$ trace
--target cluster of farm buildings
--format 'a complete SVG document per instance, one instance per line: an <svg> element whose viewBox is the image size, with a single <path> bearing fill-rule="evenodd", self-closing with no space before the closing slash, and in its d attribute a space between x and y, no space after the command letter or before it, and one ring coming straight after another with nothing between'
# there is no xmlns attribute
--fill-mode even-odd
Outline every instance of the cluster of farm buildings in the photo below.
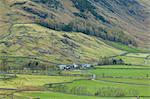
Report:
<svg viewBox="0 0 150 99"><path fill-rule="evenodd" d="M121 59L113 59L109 60L104 60L104 62L98 63L97 62L94 66L93 64L74 64L76 63L72 64L61 64L56 66L61 70L68 70L81 69L87 69L92 68L96 65L99 65L97 66L106 65L113 65L120 64L124 64L124 61Z"/></svg>
<svg viewBox="0 0 150 99"><path fill-rule="evenodd" d="M75 64L69 64L65 65L67 64L62 64L58 65L58 68L61 70L67 70L80 69L85 69L95 67L91 64L77 64L73 63Z"/></svg>

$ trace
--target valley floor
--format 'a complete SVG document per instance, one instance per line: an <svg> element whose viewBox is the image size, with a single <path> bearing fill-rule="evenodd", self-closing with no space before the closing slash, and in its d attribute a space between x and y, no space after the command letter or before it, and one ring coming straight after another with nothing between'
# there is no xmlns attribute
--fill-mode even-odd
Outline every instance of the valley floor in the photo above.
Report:
<svg viewBox="0 0 150 99"><path fill-rule="evenodd" d="M137 99L137 95L138 96L142 97L139 99L149 99L150 93L150 66L137 66L113 65L110 65L106 66L98 66L94 69L85 70L71 71L64 71L61 73L65 74L69 74L68 76L57 76L37 75L33 75L17 74L17 78L8 79L4 80L0 80L0 99L9 99L14 96L14 99L45 99L96 99ZM85 74L90 75L92 76L80 76L76 75L76 76L70 74ZM97 76L93 78L92 74L96 75ZM110 96L112 97L107 97Z"/></svg>
<svg viewBox="0 0 150 99"><path fill-rule="evenodd" d="M21 96L21 99L28 99L32 97L33 98L41 97L39 98L44 99L137 99L137 97L101 97L87 96L82 96L76 95L66 94L54 92L41 92L37 91L39 92L24 92L17 94L18 96L17 95L16 99L20 99ZM149 99L149 97L140 97L140 99Z"/></svg>

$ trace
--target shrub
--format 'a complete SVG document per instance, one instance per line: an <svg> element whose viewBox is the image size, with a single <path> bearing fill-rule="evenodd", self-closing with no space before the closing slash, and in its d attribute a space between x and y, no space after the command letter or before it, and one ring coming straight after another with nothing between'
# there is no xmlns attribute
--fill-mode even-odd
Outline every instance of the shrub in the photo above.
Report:
<svg viewBox="0 0 150 99"><path fill-rule="evenodd" d="M76 87L73 87L70 89L70 93L73 94L86 95L90 95L90 94L87 89L86 87L82 86L74 86Z"/></svg>
<svg viewBox="0 0 150 99"><path fill-rule="evenodd" d="M121 88L105 87L101 87L103 88L99 88L97 91L97 93L96 91L94 95L97 96L120 96L118 97L127 96L137 96L138 94L139 93L135 90L128 90Z"/></svg>

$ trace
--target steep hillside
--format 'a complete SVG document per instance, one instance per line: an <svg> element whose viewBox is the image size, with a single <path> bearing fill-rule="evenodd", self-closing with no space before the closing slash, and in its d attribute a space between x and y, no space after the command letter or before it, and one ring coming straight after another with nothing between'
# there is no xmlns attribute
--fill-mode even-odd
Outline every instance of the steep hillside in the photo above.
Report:
<svg viewBox="0 0 150 99"><path fill-rule="evenodd" d="M145 11L148 13L150 13L150 1L148 0L140 0L142 4L143 3L145 7L146 5ZM146 25L148 30L147 29L148 38L150 35L150 14L147 19L144 21ZM150 46L150 37L146 42L146 43L150 49L149 44Z"/></svg>
<svg viewBox="0 0 150 99"><path fill-rule="evenodd" d="M117 46L118 42L130 46L138 46L146 48L150 47L149 46L149 35L150 35L148 27L149 27L149 9L149 5L141 0L139 2L135 0L73 0L1 0L0 3L0 55L3 56L30 57L30 58L34 57L45 60L51 62L57 63L61 63L84 62L89 63L98 61L99 58L105 56L111 56L119 54L123 52L123 51L116 49L118 48L123 49L119 45ZM104 42L106 41L112 41L117 43L113 43L109 45ZM9 61L14 61L13 59Z"/></svg>
<svg viewBox="0 0 150 99"><path fill-rule="evenodd" d="M12 28L12 33L7 36L0 41L0 46L1 56L5 56L12 57L12 56L19 57L23 57L21 56L32 58L30 57L34 57L40 59L58 64L65 63L74 63L72 62L81 63L89 63L93 62L93 63L98 61L100 57L117 55L123 52L124 51L118 50L106 44L100 40L94 37L91 37L81 33L77 33L73 32L69 33L63 32L54 31L35 24L14 24Z"/></svg>
<svg viewBox="0 0 150 99"><path fill-rule="evenodd" d="M86 0L2 0L2 1L5 5L5 7L9 6L8 7L7 9L11 9L11 12L10 10L6 11L2 14L9 18L9 21L17 23L26 23L33 22L49 28L57 30L81 32L89 35L93 35L104 39L116 42L120 42L127 45L131 45L143 47L149 47L149 34L150 34L148 29L149 27L149 13L147 7L150 5L146 5L145 2L148 3L148 1L136 0Z"/></svg>

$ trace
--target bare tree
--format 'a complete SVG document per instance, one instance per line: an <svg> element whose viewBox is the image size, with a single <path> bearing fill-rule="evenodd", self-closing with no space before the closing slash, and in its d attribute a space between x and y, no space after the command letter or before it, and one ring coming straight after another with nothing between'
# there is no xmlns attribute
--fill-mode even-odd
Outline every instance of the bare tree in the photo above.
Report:
<svg viewBox="0 0 150 99"><path fill-rule="evenodd" d="M1 60L1 64L0 67L1 65L0 70L5 73L6 71L7 73L7 59L6 58L2 58Z"/></svg>

